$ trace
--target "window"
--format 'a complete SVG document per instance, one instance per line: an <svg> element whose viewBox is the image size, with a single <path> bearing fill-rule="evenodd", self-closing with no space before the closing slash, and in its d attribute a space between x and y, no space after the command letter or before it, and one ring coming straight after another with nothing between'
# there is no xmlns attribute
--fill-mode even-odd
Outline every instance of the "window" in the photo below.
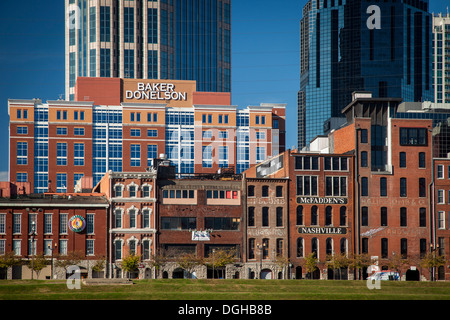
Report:
<svg viewBox="0 0 450 320"><path fill-rule="evenodd" d="M251 185L248 186L248 191L247 196L250 197L254 197L255 195L255 186Z"/></svg>
<svg viewBox="0 0 450 320"><path fill-rule="evenodd" d="M415 146L426 146L427 144L427 129L425 128L400 128L400 145Z"/></svg>
<svg viewBox="0 0 450 320"><path fill-rule="evenodd" d="M256 131L256 139L259 140L265 140L266 138L266 132L262 131L258 131L257 133Z"/></svg>
<svg viewBox="0 0 450 320"><path fill-rule="evenodd" d="M122 215L123 211L120 209L115 209L114 214L115 229L116 228L122 228Z"/></svg>
<svg viewBox="0 0 450 320"><path fill-rule="evenodd" d="M249 207L248 210L248 226L250 227L254 227L255 225L255 208L253 207Z"/></svg>
<svg viewBox="0 0 450 320"><path fill-rule="evenodd" d="M407 179L405 178L400 178L400 197L407 197Z"/></svg>
<svg viewBox="0 0 450 320"><path fill-rule="evenodd" d="M419 168L426 168L426 159L425 154L424 152L420 152L419 155Z"/></svg>
<svg viewBox="0 0 450 320"><path fill-rule="evenodd" d="M147 137L157 137L158 135L158 131L154 129L148 129L147 132Z"/></svg>
<svg viewBox="0 0 450 320"><path fill-rule="evenodd" d="M158 158L158 156L157 145L147 145L147 166L150 167L152 166L153 162L153 160Z"/></svg>
<svg viewBox="0 0 450 320"><path fill-rule="evenodd" d="M95 227L94 223L95 215L93 214L87 214L86 217L86 233L89 234L94 234Z"/></svg>
<svg viewBox="0 0 450 320"><path fill-rule="evenodd" d="M131 185L128 187L129 191L129 197L136 197L137 195L137 187L133 185Z"/></svg>
<svg viewBox="0 0 450 320"><path fill-rule="evenodd" d="M16 181L19 182L27 182L28 180L28 174L26 173L18 172L16 176Z"/></svg>
<svg viewBox="0 0 450 320"><path fill-rule="evenodd" d="M298 170L319 170L319 157L313 156L298 156L296 157L295 158L295 169Z"/></svg>
<svg viewBox="0 0 450 320"><path fill-rule="evenodd" d="M367 151L362 151L361 154L361 167L368 167L368 155Z"/></svg>
<svg viewBox="0 0 450 320"><path fill-rule="evenodd" d="M67 174L65 173L57 173L57 193L63 193L67 192Z"/></svg>
<svg viewBox="0 0 450 320"><path fill-rule="evenodd" d="M255 259L255 239L250 237L249 242L248 259Z"/></svg>
<svg viewBox="0 0 450 320"><path fill-rule="evenodd" d="M400 226L402 227L406 227L407 225L407 209L406 207L402 207L401 209L400 207Z"/></svg>
<svg viewBox="0 0 450 320"><path fill-rule="evenodd" d="M362 207L361 210L361 225L364 226L368 226L368 215L369 217L368 212L368 207Z"/></svg>
<svg viewBox="0 0 450 320"><path fill-rule="evenodd" d="M219 139L228 139L228 131L219 131Z"/></svg>
<svg viewBox="0 0 450 320"><path fill-rule="evenodd" d="M325 225L327 226L331 226L332 224L332 208L331 206L327 206L326 208L325 217Z"/></svg>
<svg viewBox="0 0 450 320"><path fill-rule="evenodd" d="M67 248L68 240L59 240L59 253L62 255L67 255Z"/></svg>
<svg viewBox="0 0 450 320"><path fill-rule="evenodd" d="M266 148L264 147L256 147L256 161L257 163L265 160L266 158Z"/></svg>
<svg viewBox="0 0 450 320"><path fill-rule="evenodd" d="M197 219L194 217L162 217L161 220L161 228L164 230L183 230L196 229L197 227Z"/></svg>
<svg viewBox="0 0 450 320"><path fill-rule="evenodd" d="M151 250L150 247L150 240L143 240L142 243L142 257L145 261L146 260L150 259L150 254Z"/></svg>
<svg viewBox="0 0 450 320"><path fill-rule="evenodd" d="M68 165L67 164L67 143L57 143L57 165L64 166Z"/></svg>
<svg viewBox="0 0 450 320"><path fill-rule="evenodd" d="M205 130L207 131L203 131L202 135L204 139L211 139L212 137L212 131L210 130Z"/></svg>
<svg viewBox="0 0 450 320"><path fill-rule="evenodd" d="M281 207L277 207L276 210L276 226L278 227L282 227L283 225L283 208Z"/></svg>
<svg viewBox="0 0 450 320"><path fill-rule="evenodd" d="M445 212L443 211L439 211L438 214L438 229L445 229Z"/></svg>
<svg viewBox="0 0 450 320"><path fill-rule="evenodd" d="M228 146L219 146L219 166L220 168L224 167L228 167Z"/></svg>
<svg viewBox="0 0 450 320"><path fill-rule="evenodd" d="M27 135L28 133L28 127L24 126L26 127L19 126L21 127L17 127L17 134L23 135Z"/></svg>
<svg viewBox="0 0 450 320"><path fill-rule="evenodd" d="M387 226L388 224L388 216L387 209L386 207L382 207L380 213L380 221L381 219L380 225L383 226Z"/></svg>
<svg viewBox="0 0 450 320"><path fill-rule="evenodd" d="M388 239L386 238L382 238L381 241L381 257L383 258L387 258L388 256Z"/></svg>
<svg viewBox="0 0 450 320"><path fill-rule="evenodd" d="M143 185L145 186L142 186L142 197L146 198L150 197L150 193L151 187L147 185Z"/></svg>
<svg viewBox="0 0 450 320"><path fill-rule="evenodd" d="M85 147L84 143L75 143L74 146L74 165L77 166L84 166L84 157Z"/></svg>
<svg viewBox="0 0 450 320"><path fill-rule="evenodd" d="M440 179L444 179L444 166L442 165L437 165L437 178Z"/></svg>
<svg viewBox="0 0 450 320"><path fill-rule="evenodd" d="M419 226L422 227L426 227L427 216L426 213L426 208L420 208L419 211Z"/></svg>
<svg viewBox="0 0 450 320"><path fill-rule="evenodd" d="M317 176L297 176L297 195L308 196L317 196L318 193Z"/></svg>
<svg viewBox="0 0 450 320"><path fill-rule="evenodd" d="M387 178L383 177L381 178L380 179L380 196L387 196Z"/></svg>
<svg viewBox="0 0 450 320"><path fill-rule="evenodd" d="M340 226L346 226L347 224L347 218L346 207L344 206L343 205L340 209Z"/></svg>
<svg viewBox="0 0 450 320"><path fill-rule="evenodd" d="M135 228L137 227L136 222L136 217L137 213L135 209L131 209L131 211L130 209L128 213L129 215L129 228Z"/></svg>
<svg viewBox="0 0 450 320"><path fill-rule="evenodd" d="M263 239L262 242L262 259L267 259L269 256L269 239Z"/></svg>
<svg viewBox="0 0 450 320"><path fill-rule="evenodd" d="M123 187L122 185L115 185L114 188L114 193L115 197L122 197L122 193Z"/></svg>
<svg viewBox="0 0 450 320"><path fill-rule="evenodd" d="M426 197L426 179L424 178L419 178L419 197Z"/></svg>
<svg viewBox="0 0 450 320"><path fill-rule="evenodd" d="M296 221L296 225L303 225L303 206L298 206L297 208Z"/></svg>
<svg viewBox="0 0 450 320"><path fill-rule="evenodd" d="M333 176L335 177L327 177L325 178L325 182L326 196L346 196L347 194L347 178L345 177Z"/></svg>
<svg viewBox="0 0 450 320"><path fill-rule="evenodd" d="M304 249L303 242L303 238L298 238L297 241L297 257L303 257L304 255Z"/></svg>
<svg viewBox="0 0 450 320"><path fill-rule="evenodd" d="M141 132L140 129L131 129L130 133L131 137L139 137L141 136Z"/></svg>
<svg viewBox="0 0 450 320"><path fill-rule="evenodd" d="M74 135L77 136L84 136L85 134L85 129L83 128L74 128Z"/></svg>
<svg viewBox="0 0 450 320"><path fill-rule="evenodd" d="M13 234L20 234L21 232L21 218L22 218L21 214L13 214Z"/></svg>
<svg viewBox="0 0 450 320"><path fill-rule="evenodd" d="M363 143L368 143L368 130L366 129L361 129L360 142Z"/></svg>
<svg viewBox="0 0 450 320"><path fill-rule="evenodd" d="M399 157L399 167L402 168L406 168L406 152L400 152Z"/></svg>
<svg viewBox="0 0 450 320"><path fill-rule="evenodd" d="M5 234L6 232L6 214L0 214L0 234Z"/></svg>
<svg viewBox="0 0 450 320"><path fill-rule="evenodd" d="M206 217L205 220L205 229L221 230L234 231L238 231L240 227L240 218L215 217Z"/></svg>
<svg viewBox="0 0 450 320"><path fill-rule="evenodd" d="M130 165L133 167L138 167L140 166L141 150L141 146L138 144L131 144L131 161Z"/></svg>
<svg viewBox="0 0 450 320"><path fill-rule="evenodd" d="M262 186L262 197L269 197L269 187L267 186Z"/></svg>
<svg viewBox="0 0 450 320"><path fill-rule="evenodd" d="M269 227L269 208L267 207L263 207L262 210L262 227Z"/></svg>
<svg viewBox="0 0 450 320"><path fill-rule="evenodd" d="M44 233L47 234L51 234L52 232L52 214L44 214Z"/></svg>
<svg viewBox="0 0 450 320"><path fill-rule="evenodd" d="M401 253L401 256L404 260L407 256L407 249L408 245L407 244L407 240L406 238L402 238L401 241L400 249Z"/></svg>
<svg viewBox="0 0 450 320"><path fill-rule="evenodd" d="M28 146L27 142L17 142L17 165L27 165L28 163L27 159L28 151Z"/></svg>
<svg viewBox="0 0 450 320"><path fill-rule="evenodd" d="M57 135L61 136L62 134L62 136L67 135L67 128L65 127L58 127L57 130Z"/></svg>
<svg viewBox="0 0 450 320"><path fill-rule="evenodd" d="M92 255L94 255L94 241L96 240L90 239L86 239L86 254L87 256Z"/></svg>
<svg viewBox="0 0 450 320"><path fill-rule="evenodd" d="M64 213L63 213L59 215L59 233L62 234L67 234L67 228L68 218L68 214Z"/></svg>
<svg viewBox="0 0 450 320"><path fill-rule="evenodd" d="M203 159L203 163L202 161L203 168L212 168L212 150L212 146L203 146L203 152L202 150Z"/></svg>
<svg viewBox="0 0 450 320"><path fill-rule="evenodd" d="M276 197L283 197L283 186L276 186Z"/></svg>
<svg viewBox="0 0 450 320"><path fill-rule="evenodd" d="M318 223L318 208L317 206L313 206L311 209L311 225L317 225Z"/></svg>

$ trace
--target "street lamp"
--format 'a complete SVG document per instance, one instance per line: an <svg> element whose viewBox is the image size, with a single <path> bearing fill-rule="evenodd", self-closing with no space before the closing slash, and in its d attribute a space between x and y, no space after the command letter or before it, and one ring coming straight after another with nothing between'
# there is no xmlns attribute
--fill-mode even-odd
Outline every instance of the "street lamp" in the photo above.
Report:
<svg viewBox="0 0 450 320"><path fill-rule="evenodd" d="M263 252L264 248L266 245L267 244L263 242L263 244L258 244L256 245L260 252L260 277L259 277L261 280L262 272L262 268Z"/></svg>
<svg viewBox="0 0 450 320"><path fill-rule="evenodd" d="M436 255L436 251L439 250L439 244L434 243L430 243L430 251L432 254L432 258L433 258L431 270L432 270L431 275L431 281L434 281L435 279L435 275Z"/></svg>
<svg viewBox="0 0 450 320"><path fill-rule="evenodd" d="M54 272L52 271L54 271L53 267L54 269L53 258L53 252L57 247L57 243L55 243L55 248L53 248L51 244L48 245L48 249L51 250L51 279L54 279Z"/></svg>
<svg viewBox="0 0 450 320"><path fill-rule="evenodd" d="M32 257L31 270L31 277L32 281L34 277L33 275L34 265L34 253L35 249L34 242L34 238L36 234L35 231L35 223L34 218L33 221L31 223L31 253Z"/></svg>

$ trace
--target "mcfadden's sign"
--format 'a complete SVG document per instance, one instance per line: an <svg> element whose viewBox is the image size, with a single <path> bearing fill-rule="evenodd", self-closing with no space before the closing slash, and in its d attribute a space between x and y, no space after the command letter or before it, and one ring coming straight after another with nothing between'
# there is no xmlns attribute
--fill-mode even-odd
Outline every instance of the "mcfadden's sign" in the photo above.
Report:
<svg viewBox="0 0 450 320"><path fill-rule="evenodd" d="M297 203L300 204L347 204L347 198L341 197L297 197Z"/></svg>

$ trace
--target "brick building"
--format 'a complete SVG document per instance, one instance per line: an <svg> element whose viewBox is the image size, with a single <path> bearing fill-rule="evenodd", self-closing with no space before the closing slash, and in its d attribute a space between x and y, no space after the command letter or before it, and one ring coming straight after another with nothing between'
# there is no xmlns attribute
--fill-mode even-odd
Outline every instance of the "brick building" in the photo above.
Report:
<svg viewBox="0 0 450 320"><path fill-rule="evenodd" d="M0 256L14 251L16 257L30 264L36 255L44 254L45 258L55 262L57 257L63 259L72 252L78 252L84 257L79 265L83 277L92 277L92 268L97 262L105 259L108 255L108 201L102 194L42 194L38 195L21 195L14 198L0 198ZM15 279L28 279L37 277L36 273L31 274L31 270L24 264L3 270L2 278ZM49 265L42 270L39 279L52 278L52 271L54 277L65 278L65 270L61 268L53 268ZM104 276L107 272L104 264L105 270L96 276ZM72 223L77 221L81 224Z"/></svg>
<svg viewBox="0 0 450 320"><path fill-rule="evenodd" d="M150 166L153 159L164 153L180 174L213 173L224 167L232 167L239 173L269 157L283 151L285 147L285 105L275 104L264 104L242 108L231 105L231 93L196 92L196 81L120 79L116 78L78 78L76 86L76 101L49 101L45 103L38 99L28 100L8 100L8 109L10 120L10 181L29 182L32 188L31 193L55 192L60 193L73 191L74 186L81 177L93 177L94 187L108 171L119 172L143 172Z"/></svg>
<svg viewBox="0 0 450 320"><path fill-rule="evenodd" d="M155 211L156 196L155 185L157 176L157 172L152 168L145 172L108 172L101 180L94 189L94 192L104 193L110 201L108 220L110 238L108 240L110 251L107 253L109 258L108 263L112 277L119 278L126 276L123 271L121 265L123 259L131 255L141 256L141 262L139 274L130 275L133 277L148 278L152 278L152 268L149 262L153 253L155 252L155 236L156 232Z"/></svg>
<svg viewBox="0 0 450 320"><path fill-rule="evenodd" d="M430 192L429 187L432 181L431 144L432 120L419 119L397 119L395 115L401 100L389 98L372 98L371 95L355 93L353 101L343 111L347 119L346 126L335 131L330 134L331 151L336 153L355 152L355 232L356 236L355 253L367 253L377 262L381 269L388 269L390 264L398 257L408 260L408 265L400 270L407 280L419 280L422 276L429 277L428 271L420 269L420 258L427 252L430 241Z"/></svg>
<svg viewBox="0 0 450 320"><path fill-rule="evenodd" d="M226 175L220 174L213 177L200 176L181 179L158 179L158 217L157 252L169 256L169 262L164 269L163 277L174 278L184 277L211 278L225 277L230 278L246 278L243 266L243 234L245 227L243 223L243 183L239 175ZM226 275L218 270L198 264L192 274L188 274L178 267L177 258L187 254L192 254L200 259L213 257L219 250L231 252L235 255L235 261L225 269Z"/></svg>

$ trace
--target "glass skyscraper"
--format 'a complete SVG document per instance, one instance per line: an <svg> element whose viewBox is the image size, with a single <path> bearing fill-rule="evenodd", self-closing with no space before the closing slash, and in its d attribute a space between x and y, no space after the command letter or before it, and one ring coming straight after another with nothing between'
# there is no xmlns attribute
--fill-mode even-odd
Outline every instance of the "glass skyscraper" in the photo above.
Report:
<svg viewBox="0 0 450 320"><path fill-rule="evenodd" d="M401 98L405 101L434 101L432 77L432 15L428 12L429 0L394 0L376 1L346 0L310 0L304 7L301 22L301 56L300 60L301 72L300 90L298 94L298 147L303 148L316 136L330 129L325 125L333 122L328 119L339 119L342 115L341 110L351 102L353 91L371 91L374 97L392 97Z"/></svg>
<svg viewBox="0 0 450 320"><path fill-rule="evenodd" d="M102 1L74 0L66 0L66 100L74 100L76 77L105 77L151 79L196 80L200 92L231 92L231 0L136 0L132 1L114 0Z"/></svg>

